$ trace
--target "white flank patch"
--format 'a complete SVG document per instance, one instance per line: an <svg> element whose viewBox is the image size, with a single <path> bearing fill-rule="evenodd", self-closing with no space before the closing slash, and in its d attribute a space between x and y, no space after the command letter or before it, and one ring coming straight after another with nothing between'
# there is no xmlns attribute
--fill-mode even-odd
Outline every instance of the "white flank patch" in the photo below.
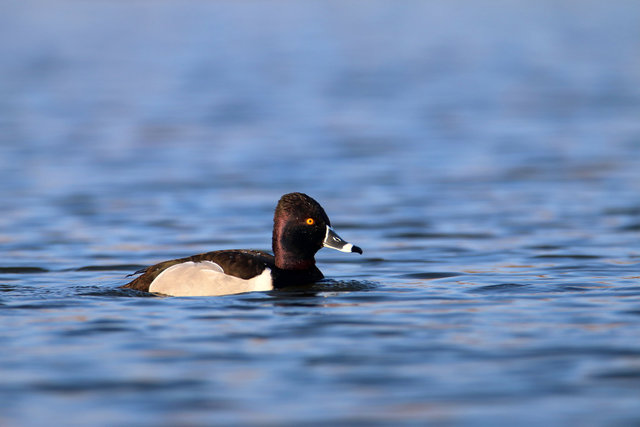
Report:
<svg viewBox="0 0 640 427"><path fill-rule="evenodd" d="M271 271L268 267L259 275L247 280L225 274L219 265L210 261L195 262L189 261L169 267L156 277L149 287L149 292L158 293L171 296L217 296L234 294L257 291L267 291L273 289Z"/></svg>

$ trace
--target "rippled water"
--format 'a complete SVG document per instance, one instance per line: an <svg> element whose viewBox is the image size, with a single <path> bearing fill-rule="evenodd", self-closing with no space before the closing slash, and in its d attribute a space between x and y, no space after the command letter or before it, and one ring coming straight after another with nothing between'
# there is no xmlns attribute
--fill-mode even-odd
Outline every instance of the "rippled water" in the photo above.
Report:
<svg viewBox="0 0 640 427"><path fill-rule="evenodd" d="M622 1L296 2L292 1L6 2L0 7L0 330L0 425L16 425L409 424L480 425L639 425L640 421L640 39L638 2ZM153 262L234 246L269 250L273 207L282 193L305 191L322 202L339 234L365 249L363 256L321 250L317 260L327 279L311 288L207 298L165 298L119 289L127 274Z"/></svg>

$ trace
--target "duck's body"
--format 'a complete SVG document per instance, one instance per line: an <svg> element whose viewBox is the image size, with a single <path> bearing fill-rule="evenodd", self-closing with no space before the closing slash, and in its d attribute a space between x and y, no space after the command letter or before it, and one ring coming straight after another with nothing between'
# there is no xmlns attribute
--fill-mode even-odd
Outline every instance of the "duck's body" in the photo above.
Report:
<svg viewBox="0 0 640 427"><path fill-rule="evenodd" d="M175 296L203 296L224 295L256 291L265 291L293 285L312 283L323 278L323 274L316 268L314 255L322 247L330 247L341 251L363 253L360 248L342 240L331 228L329 219L321 206L313 198L301 193L289 193L281 198L275 211L272 243L274 254L253 250L220 250L163 262L139 271L142 275L122 287Z"/></svg>
<svg viewBox="0 0 640 427"><path fill-rule="evenodd" d="M266 291L298 283L312 283L324 277L316 266L300 271L282 270L275 266L275 257L271 254L263 251L249 250L220 250L163 262L152 266L142 271L144 273L124 287L150 292L176 296L215 296L257 291Z"/></svg>

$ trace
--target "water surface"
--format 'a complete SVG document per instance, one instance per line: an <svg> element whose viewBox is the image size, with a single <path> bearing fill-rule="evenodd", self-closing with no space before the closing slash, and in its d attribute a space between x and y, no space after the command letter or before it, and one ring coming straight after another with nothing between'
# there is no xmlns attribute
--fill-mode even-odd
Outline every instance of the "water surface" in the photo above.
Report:
<svg viewBox="0 0 640 427"><path fill-rule="evenodd" d="M0 299L0 425L317 425L336 424L427 425L638 425L640 421L640 52L639 4L621 1L468 2L292 2L199 2L7 2L0 14ZM309 288L208 298L165 298L117 288L137 269L162 260L223 248L269 249L273 208L282 193L302 190L322 202L340 236L364 248L364 256L324 250L316 258L327 279Z"/></svg>

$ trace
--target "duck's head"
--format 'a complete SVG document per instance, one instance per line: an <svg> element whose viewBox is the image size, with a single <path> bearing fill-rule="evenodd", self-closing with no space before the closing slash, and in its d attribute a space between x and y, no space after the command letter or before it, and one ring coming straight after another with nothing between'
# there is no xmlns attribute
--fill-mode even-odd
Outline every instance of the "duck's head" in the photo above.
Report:
<svg viewBox="0 0 640 427"><path fill-rule="evenodd" d="M309 268L315 264L314 254L324 246L344 252L354 252L362 254L361 248L345 241L332 229L330 221L324 210L319 203L309 196L302 193L289 193L281 197L275 211L272 243L277 267L283 269L293 270Z"/></svg>

